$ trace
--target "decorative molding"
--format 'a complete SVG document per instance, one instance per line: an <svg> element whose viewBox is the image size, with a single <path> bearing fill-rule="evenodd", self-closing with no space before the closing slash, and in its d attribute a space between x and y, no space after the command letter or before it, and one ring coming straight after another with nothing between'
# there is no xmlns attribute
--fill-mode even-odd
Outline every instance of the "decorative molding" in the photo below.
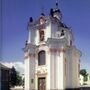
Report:
<svg viewBox="0 0 90 90"><path fill-rule="evenodd" d="M65 52L65 49L55 48L50 48L49 51L52 52Z"/></svg>
<svg viewBox="0 0 90 90"><path fill-rule="evenodd" d="M39 76L42 75L40 76L47 75L47 73L35 73L35 75Z"/></svg>
<svg viewBox="0 0 90 90"><path fill-rule="evenodd" d="M38 47L45 46L46 46L45 41L41 41L41 43L40 41Z"/></svg>
<svg viewBox="0 0 90 90"><path fill-rule="evenodd" d="M28 57L29 56L24 56L25 61Z"/></svg>
<svg viewBox="0 0 90 90"><path fill-rule="evenodd" d="M24 58L25 59L32 57L34 57L35 59L36 55L35 53L29 53L25 55Z"/></svg>

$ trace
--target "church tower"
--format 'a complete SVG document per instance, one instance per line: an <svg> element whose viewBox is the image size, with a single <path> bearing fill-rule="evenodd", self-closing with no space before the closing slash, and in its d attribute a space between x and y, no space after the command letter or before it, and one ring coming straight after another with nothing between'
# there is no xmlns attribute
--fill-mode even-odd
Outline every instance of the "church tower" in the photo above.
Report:
<svg viewBox="0 0 90 90"><path fill-rule="evenodd" d="M44 12L43 14L42 12L40 16L36 21L33 21L33 19L31 16L28 24L28 30L29 36L28 34L28 39L26 42L24 49L25 68L25 90L53 90L51 89L56 90L70 89L79 88L79 76L80 62L80 58L81 54L79 50L73 44L73 37L71 28L70 28L63 23L62 18L62 14L59 8L58 9L58 4L56 1L56 8L50 10L49 16L45 16Z"/></svg>

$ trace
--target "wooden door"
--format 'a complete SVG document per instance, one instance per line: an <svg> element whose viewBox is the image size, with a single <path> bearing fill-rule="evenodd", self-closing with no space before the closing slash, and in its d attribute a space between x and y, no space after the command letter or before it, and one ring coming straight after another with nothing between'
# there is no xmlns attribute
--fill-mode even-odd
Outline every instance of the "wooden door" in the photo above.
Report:
<svg viewBox="0 0 90 90"><path fill-rule="evenodd" d="M42 78L38 78L38 90L46 90L46 81L45 77L40 77Z"/></svg>

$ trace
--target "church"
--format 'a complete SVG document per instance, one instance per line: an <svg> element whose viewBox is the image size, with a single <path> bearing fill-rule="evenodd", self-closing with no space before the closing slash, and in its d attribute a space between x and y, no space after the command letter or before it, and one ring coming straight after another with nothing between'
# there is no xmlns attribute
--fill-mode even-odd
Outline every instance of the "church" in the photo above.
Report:
<svg viewBox="0 0 90 90"><path fill-rule="evenodd" d="M46 17L44 13L41 13L40 17L36 20L34 22L32 17L30 17L28 24L28 38L25 45L24 49L24 53L25 71L25 90L64 90L69 89L67 90L74 89L79 89L79 77L80 63L80 59L81 53L76 47L73 43L74 39L73 38L72 29L63 23L62 16L62 14L59 8L58 7L58 3L56 2L55 8L50 9L49 15L47 16Z"/></svg>

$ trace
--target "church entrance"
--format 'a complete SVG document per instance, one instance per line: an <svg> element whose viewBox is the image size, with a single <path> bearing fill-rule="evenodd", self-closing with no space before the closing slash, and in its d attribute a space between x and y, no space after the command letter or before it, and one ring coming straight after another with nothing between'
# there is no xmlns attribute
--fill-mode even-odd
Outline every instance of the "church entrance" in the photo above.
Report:
<svg viewBox="0 0 90 90"><path fill-rule="evenodd" d="M38 90L46 90L46 78L44 77L39 77L38 80Z"/></svg>

